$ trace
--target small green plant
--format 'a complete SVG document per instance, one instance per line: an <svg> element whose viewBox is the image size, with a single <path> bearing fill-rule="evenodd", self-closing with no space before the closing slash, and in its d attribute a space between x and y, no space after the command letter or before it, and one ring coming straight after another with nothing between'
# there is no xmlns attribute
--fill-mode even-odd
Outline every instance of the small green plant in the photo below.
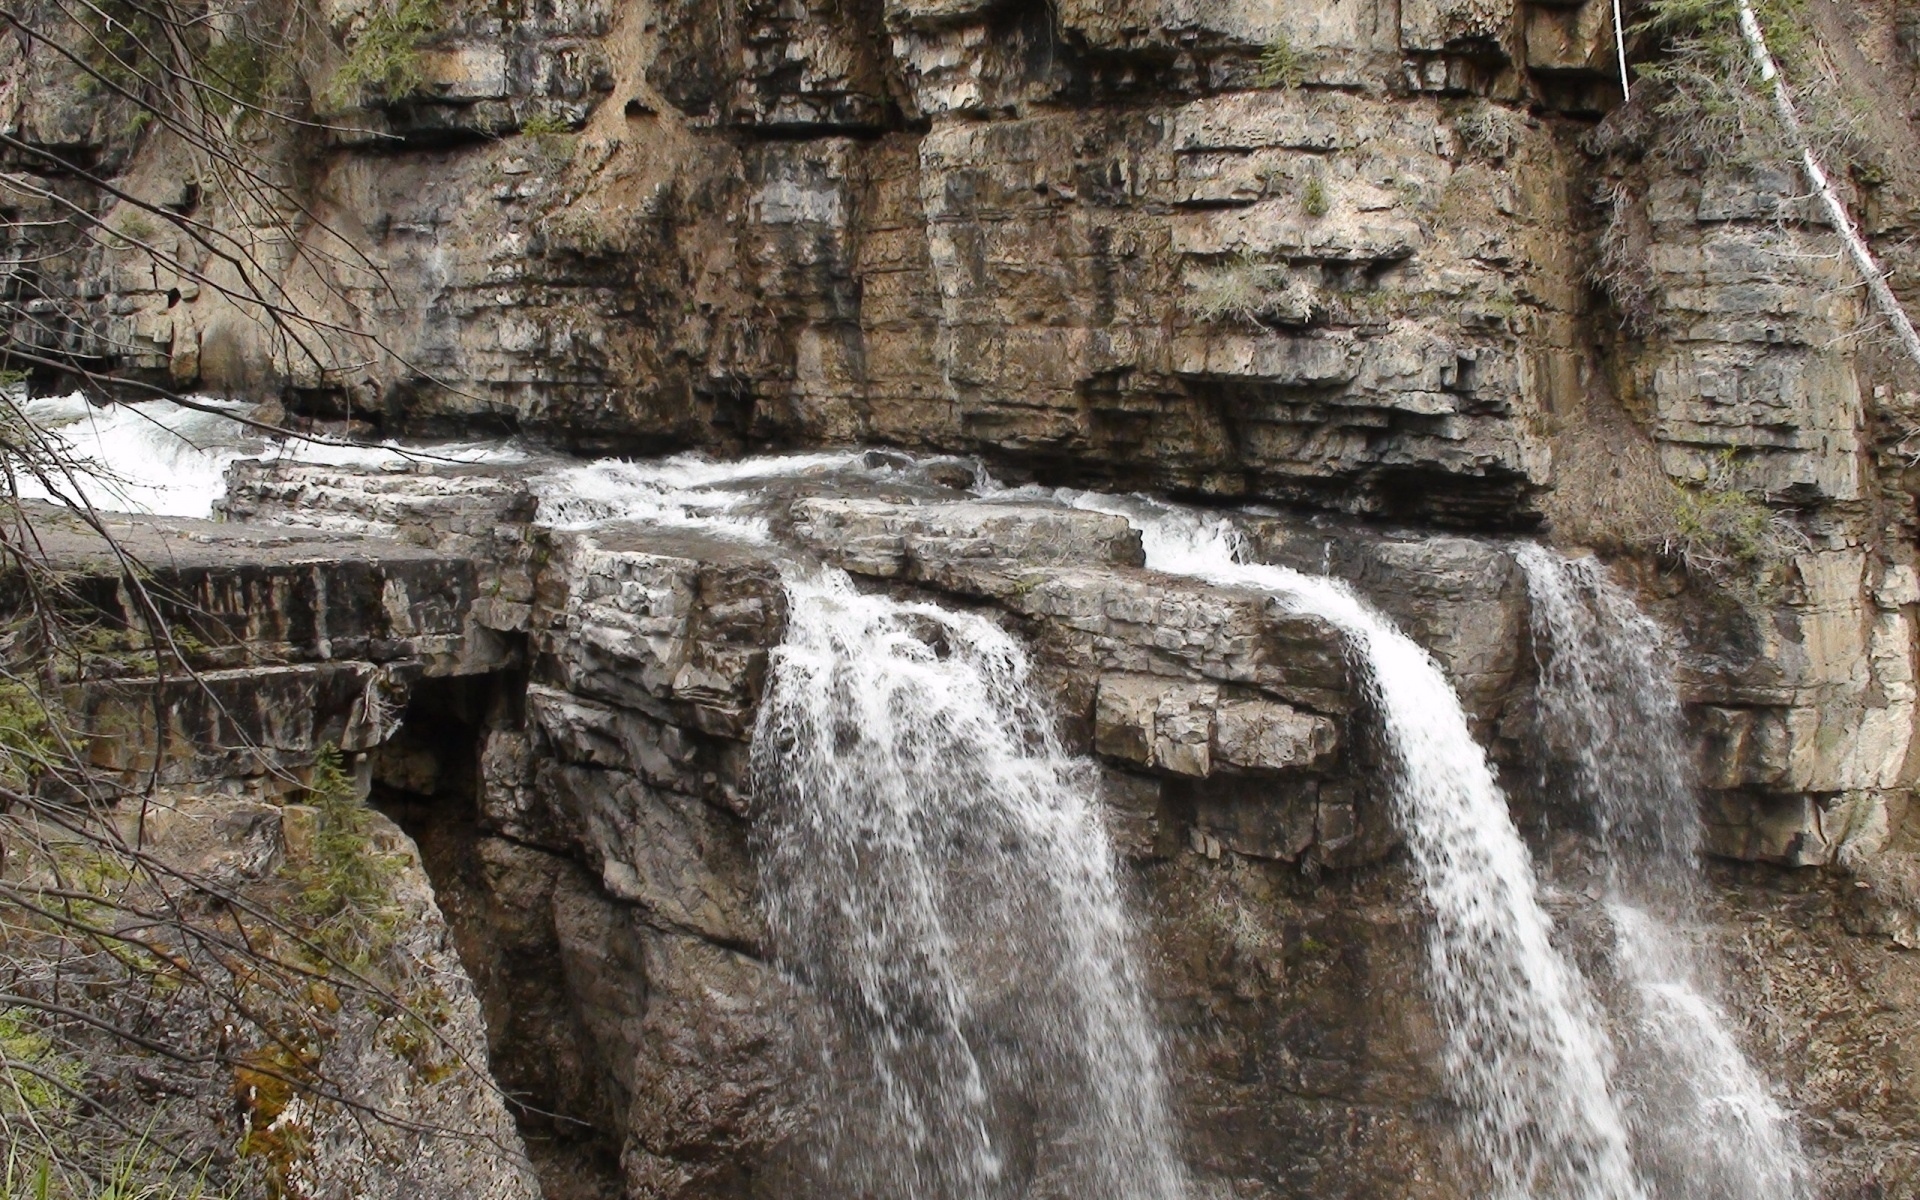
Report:
<svg viewBox="0 0 1920 1200"><path fill-rule="evenodd" d="M571 126L564 119L549 111L542 110L529 115L522 124L521 133L530 143L535 154L550 165L559 165L572 156Z"/></svg>
<svg viewBox="0 0 1920 1200"><path fill-rule="evenodd" d="M1673 485L1671 527L1662 541L1661 551L1694 572L1724 576L1737 571L1741 578L1764 580L1807 545L1807 538L1751 491L1736 484L1737 455L1731 448L1715 458L1703 482Z"/></svg>
<svg viewBox="0 0 1920 1200"><path fill-rule="evenodd" d="M163 42L163 24L150 7L127 0L103 0L87 7L80 19L87 29L82 53L97 78L87 76L88 90L104 90L102 82L138 95L163 77L165 65L155 51Z"/></svg>
<svg viewBox="0 0 1920 1200"><path fill-rule="evenodd" d="M258 106L263 102L275 81L275 65L265 48L258 42L245 37L230 36L209 44L199 61L208 87L205 104L216 114L223 117L244 106Z"/></svg>
<svg viewBox="0 0 1920 1200"><path fill-rule="evenodd" d="M150 243L159 231L155 223L143 213L136 211L121 216L115 223L115 228L121 248Z"/></svg>
<svg viewBox="0 0 1920 1200"><path fill-rule="evenodd" d="M306 790L315 814L309 853L294 869L299 905L313 921L315 940L339 960L353 966L365 965L388 949L396 919L390 890L398 868L392 857L376 849L371 842L373 820L346 771L339 750L330 743L319 749Z"/></svg>
<svg viewBox="0 0 1920 1200"><path fill-rule="evenodd" d="M381 1040L394 1053L408 1061L417 1077L428 1083L436 1083L450 1076L457 1068L457 1060L442 1054L444 1043L441 1032L453 1021L453 1011L447 994L436 985L430 984L409 995L405 1008L383 1012L385 1032Z"/></svg>
<svg viewBox="0 0 1920 1200"><path fill-rule="evenodd" d="M393 0L375 6L362 28L348 40L346 58L326 89L326 98L341 107L357 101L365 92L393 101L416 93L427 84L422 48L426 40L442 28L443 16L440 0Z"/></svg>
<svg viewBox="0 0 1920 1200"><path fill-rule="evenodd" d="M529 115L522 124L520 132L526 136L536 138L558 136L571 132L571 128L565 120L548 111L542 110Z"/></svg>
<svg viewBox="0 0 1920 1200"><path fill-rule="evenodd" d="M1302 209L1308 216L1317 220L1327 215L1331 208L1331 203L1328 190L1320 176L1316 174L1309 177L1302 194Z"/></svg>
<svg viewBox="0 0 1920 1200"><path fill-rule="evenodd" d="M39 694L18 679L0 679L0 785L23 790L43 774L49 764L56 761L59 750L51 718Z"/></svg>
<svg viewBox="0 0 1920 1200"><path fill-rule="evenodd" d="M209 1190L204 1171L192 1177L180 1171L169 1152L156 1143L150 1132L109 1161L85 1173L43 1151L35 1155L17 1142L7 1145L4 1163L0 1163L0 1198L7 1200L213 1200L228 1193Z"/></svg>
<svg viewBox="0 0 1920 1200"><path fill-rule="evenodd" d="M1285 32L1279 34L1262 49L1255 75L1256 82L1260 87L1291 89L1299 86L1303 78L1303 63Z"/></svg>
<svg viewBox="0 0 1920 1200"><path fill-rule="evenodd" d="M52 1041L34 1023L28 1011L16 1006L0 1006L0 1126L9 1118L45 1121L64 1113L71 1102L69 1092L80 1082L81 1065L59 1054Z"/></svg>

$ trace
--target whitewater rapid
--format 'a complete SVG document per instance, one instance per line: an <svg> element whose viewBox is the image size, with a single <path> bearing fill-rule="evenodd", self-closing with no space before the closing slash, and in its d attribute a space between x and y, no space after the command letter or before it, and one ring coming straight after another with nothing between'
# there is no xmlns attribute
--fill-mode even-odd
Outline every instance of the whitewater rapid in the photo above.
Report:
<svg viewBox="0 0 1920 1200"><path fill-rule="evenodd" d="M253 409L251 404L197 397L192 408L166 399L96 406L76 392L68 396L8 401L41 434L52 456L65 464L41 479L28 472L15 474L21 499L87 503L99 509L137 514L207 518L226 493L226 469L241 460L396 469L423 458L460 463L514 463L528 459L525 450L505 442L351 444L332 440L269 437L238 419Z"/></svg>

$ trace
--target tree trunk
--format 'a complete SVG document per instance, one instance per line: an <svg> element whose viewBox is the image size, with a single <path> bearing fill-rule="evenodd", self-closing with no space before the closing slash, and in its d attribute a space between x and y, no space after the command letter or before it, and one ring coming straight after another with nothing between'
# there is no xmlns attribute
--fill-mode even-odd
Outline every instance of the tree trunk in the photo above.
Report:
<svg viewBox="0 0 1920 1200"><path fill-rule="evenodd" d="M1874 304L1916 367L1920 370L1920 335L1887 281L1886 274L1878 264L1813 149L1784 80L1771 53L1750 0L1737 0L1741 32L1763 82L1771 88L1774 109L1792 148L1797 152L1802 168L1846 247L1847 253L1864 280Z"/></svg>

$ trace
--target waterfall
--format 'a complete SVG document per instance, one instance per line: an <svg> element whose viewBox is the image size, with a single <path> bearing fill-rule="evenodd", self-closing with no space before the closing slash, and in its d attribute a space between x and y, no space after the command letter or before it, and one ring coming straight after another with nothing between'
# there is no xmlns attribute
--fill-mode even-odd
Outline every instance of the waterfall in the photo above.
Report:
<svg viewBox="0 0 1920 1200"><path fill-rule="evenodd" d="M766 907L777 951L823 1002L824 1161L846 1195L940 1198L1041 1195L1097 1200L1173 1200L1183 1192L1153 1028L1129 959L1128 930L1089 763L1066 755L1028 681L1029 662L1017 641L986 618L857 592L841 571L791 572L789 630L775 656L753 748ZM1037 1133L1033 1186L1010 1170L1007 1128Z"/></svg>
<svg viewBox="0 0 1920 1200"><path fill-rule="evenodd" d="M1130 931L1088 761L1068 755L1057 740L1052 716L1029 683L1030 663L1018 640L985 617L858 591L845 571L792 561L783 568L789 622L771 663L751 752L762 897L774 954L816 1001L803 1037L814 1057L814 1165L838 1194L919 1200L982 1200L1035 1194L1067 1200L1179 1200L1185 1190L1155 1031L1130 956ZM692 528L771 546L766 497L793 483L847 472L885 478L896 465L858 454L803 454L719 464L688 456L651 463L597 462L554 471L533 480L543 523L582 529L614 519Z"/></svg>
<svg viewBox="0 0 1920 1200"><path fill-rule="evenodd" d="M1661 631L1591 558L1570 560L1538 546L1522 545L1516 555L1528 582L1533 636L1540 663L1538 694L1541 733L1550 757L1565 764L1574 798L1593 816L1605 863L1606 911L1613 930L1613 965L1632 1009L1622 1031L1624 1085L1637 1147L1659 1194L1696 1200L1793 1200L1808 1193L1808 1171L1789 1117L1731 1035L1729 1019L1715 1000L1713 962L1697 945L1702 938L1698 891L1701 832L1677 694Z"/></svg>
<svg viewBox="0 0 1920 1200"><path fill-rule="evenodd" d="M1303 612L1320 616L1342 632L1362 670L1397 773L1397 798L1403 834L1434 920L1429 943L1433 997L1446 1037L1445 1063L1498 1196L1592 1200L1643 1200L1647 1195L1631 1161L1624 1118L1611 1093L1612 1048L1581 979L1551 943L1551 923L1540 903L1531 861L1484 754L1474 741L1459 701L1433 658L1341 582L1280 567L1243 562L1239 536L1227 523L1164 506L1081 494L1074 503L1127 516L1142 531L1149 567L1227 585L1265 589Z"/></svg>

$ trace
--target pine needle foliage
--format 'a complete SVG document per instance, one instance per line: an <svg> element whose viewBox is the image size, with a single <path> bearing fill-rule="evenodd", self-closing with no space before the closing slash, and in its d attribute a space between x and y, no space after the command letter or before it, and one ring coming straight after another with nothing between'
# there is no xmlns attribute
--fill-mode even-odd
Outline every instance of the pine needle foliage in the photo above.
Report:
<svg viewBox="0 0 1920 1200"><path fill-rule="evenodd" d="M348 38L346 58L328 86L327 97L343 107L367 93L388 101L401 99L421 91L428 82L422 50L427 40L441 30L445 18L440 0L387 0L374 6L361 29Z"/></svg>
<svg viewBox="0 0 1920 1200"><path fill-rule="evenodd" d="M399 867L394 858L371 844L373 818L346 771L338 748L329 743L319 750L309 778L307 797L315 812L310 855L291 872L299 887L299 901L310 922L315 939L336 958L362 969L389 949L397 914L392 907L391 888Z"/></svg>
<svg viewBox="0 0 1920 1200"><path fill-rule="evenodd" d="M1741 37L1736 0L1652 0L1637 31L1656 36L1665 50L1659 59L1638 68L1639 79L1654 89L1662 133L1656 151L1686 168L1793 166L1799 155L1774 113L1770 87L1763 82ZM1817 154L1830 165L1862 165L1870 155L1870 143L1863 135L1862 115L1844 99L1811 31L1806 0L1752 0L1758 17L1766 28L1768 43L1800 107L1808 139Z"/></svg>

